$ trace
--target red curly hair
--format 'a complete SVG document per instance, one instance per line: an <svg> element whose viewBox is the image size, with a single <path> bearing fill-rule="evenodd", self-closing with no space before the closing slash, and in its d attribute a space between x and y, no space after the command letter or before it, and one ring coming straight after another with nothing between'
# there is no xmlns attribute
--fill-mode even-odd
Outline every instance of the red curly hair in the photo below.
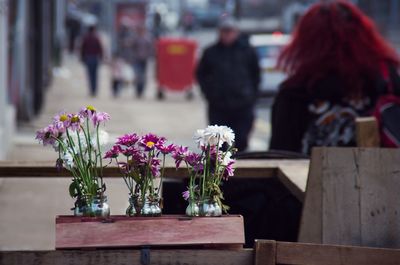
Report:
<svg viewBox="0 0 400 265"><path fill-rule="evenodd" d="M350 96L362 95L365 84L363 77L378 77L381 62L385 62L397 67L399 66L399 59L395 51L383 38L377 30L374 23L356 6L346 1L339 0L325 3L318 3L312 6L301 19L294 33L292 41L283 51L278 60L278 67L290 75L285 85L293 86L304 85L312 92L313 88L317 83L333 73L339 77L343 85L342 89L344 94Z"/></svg>

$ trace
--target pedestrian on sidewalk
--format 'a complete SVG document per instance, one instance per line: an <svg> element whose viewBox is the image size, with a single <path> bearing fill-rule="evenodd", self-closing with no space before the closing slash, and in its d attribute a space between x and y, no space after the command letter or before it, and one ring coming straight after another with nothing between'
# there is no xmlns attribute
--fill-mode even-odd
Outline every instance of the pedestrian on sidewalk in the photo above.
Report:
<svg viewBox="0 0 400 265"><path fill-rule="evenodd" d="M110 63L110 67L112 79L112 83L111 85L112 89L112 93L114 97L117 97L119 94L124 82L124 72L123 74L124 66L124 62L119 52L115 52L112 58Z"/></svg>
<svg viewBox="0 0 400 265"><path fill-rule="evenodd" d="M207 48L204 52L197 69L197 79L202 91L208 102L208 112L209 124L214 125L216 124L229 126L235 131L236 137L235 144L239 151L243 151L247 149L249 136L253 125L254 117L254 108L256 101L260 79L260 70L256 53L245 38L241 38L240 33L235 21L229 18L225 18L220 24L219 29L219 38L218 42Z"/></svg>
<svg viewBox="0 0 400 265"><path fill-rule="evenodd" d="M97 95L97 79L98 67L103 57L103 48L95 26L90 26L87 33L83 37L81 48L81 59L86 67L89 84L90 94L93 97Z"/></svg>
<svg viewBox="0 0 400 265"><path fill-rule="evenodd" d="M136 79L135 80L136 90L136 94L138 98L142 98L145 88L146 84L147 70L148 61L153 54L153 42L151 37L148 33L144 25L137 27L135 38L133 38L132 45L133 63L133 67L135 74Z"/></svg>

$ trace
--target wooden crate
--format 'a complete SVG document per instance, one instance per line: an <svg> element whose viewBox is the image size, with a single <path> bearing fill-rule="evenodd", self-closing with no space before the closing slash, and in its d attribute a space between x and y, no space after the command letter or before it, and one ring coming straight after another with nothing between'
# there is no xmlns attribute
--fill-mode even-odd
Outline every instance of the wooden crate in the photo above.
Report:
<svg viewBox="0 0 400 265"><path fill-rule="evenodd" d="M68 216L58 216L56 219L56 249L110 248L154 246L163 247L202 246L224 248L242 248L245 241L244 236L244 226L242 216L237 215L233 215L218 217L202 217L190 218L183 216L170 215L166 216L150 218L151 217L137 217L113 216L109 219L105 220L93 218Z"/></svg>

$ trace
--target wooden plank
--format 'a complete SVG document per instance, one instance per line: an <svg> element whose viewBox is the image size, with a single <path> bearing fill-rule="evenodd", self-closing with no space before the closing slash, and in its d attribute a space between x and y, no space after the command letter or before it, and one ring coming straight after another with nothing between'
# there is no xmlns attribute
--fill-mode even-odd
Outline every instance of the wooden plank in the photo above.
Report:
<svg viewBox="0 0 400 265"><path fill-rule="evenodd" d="M380 247L400 248L400 192L400 149L364 148L325 148L317 150L319 158L313 155L311 165L309 182L304 206L299 239L302 242ZM316 184L318 178L322 179L322 186ZM319 166L315 168L315 160ZM319 211L322 206L322 215Z"/></svg>
<svg viewBox="0 0 400 265"><path fill-rule="evenodd" d="M304 204L303 205L303 209L300 226L299 236L298 241L302 242L317 243L322 243L322 170L323 156L322 149L314 148L312 152L312 158L310 163L310 167Z"/></svg>
<svg viewBox="0 0 400 265"><path fill-rule="evenodd" d="M304 197L308 174L309 160L238 160L234 178L268 178L277 177L300 201L304 201ZM44 161L39 162L31 161L0 161L0 178L29 177L71 177L69 172L65 170L58 172L54 166L54 162ZM183 168L177 169L169 162L166 169L166 174L167 178L178 179L182 179L187 177L187 171ZM121 177L118 167L110 166L104 169L104 174L105 178Z"/></svg>
<svg viewBox="0 0 400 265"><path fill-rule="evenodd" d="M71 176L69 172L65 170L57 171L53 162L45 161L41 162L31 161L0 161L0 177L52 177L56 176L63 177L69 177ZM275 177L276 175L278 161L250 160L241 160L237 162L235 176L238 177L252 177L256 178ZM183 168L176 169L173 163L170 160L167 164L165 175L171 178L187 178L187 170ZM106 167L103 172L105 177L120 177L121 175L119 169L113 165L112 166Z"/></svg>
<svg viewBox="0 0 400 265"><path fill-rule="evenodd" d="M281 163L278 168L277 173L278 178L286 187L300 202L304 202L304 201L309 169L309 161L303 160L301 161L297 161L297 163Z"/></svg>
<svg viewBox="0 0 400 265"><path fill-rule="evenodd" d="M359 169L363 166L359 164L357 156L352 148L323 148L322 153L323 161L322 166L322 206L322 243L327 244L356 245L361 245L360 208L360 174Z"/></svg>
<svg viewBox="0 0 400 265"><path fill-rule="evenodd" d="M216 245L220 247L225 245L230 246L243 246L245 241L244 236L244 230L243 217L236 215L218 217L207 217L189 218L182 216L165 216L153 218L139 217L121 217L123 216L112 217L105 222L95 218L84 218L69 216L61 216L56 219L56 249L99 248L112 248L127 247L150 246L175 246Z"/></svg>
<svg viewBox="0 0 400 265"><path fill-rule="evenodd" d="M78 265L90 264L101 265L124 265L141 264L140 260L141 254L139 250L99 250L85 251L70 250L66 251L22 251L0 252L0 265L67 265L71 264ZM236 251L224 250L179 250L175 249L167 250L156 250L150 249L150 265L163 265L180 264L203 265L253 265L253 249L245 249Z"/></svg>
<svg viewBox="0 0 400 265"><path fill-rule="evenodd" d="M254 254L255 256L254 261L254 265L275 265L276 263L276 242L274 241L262 240L257 240L255 241Z"/></svg>
<svg viewBox="0 0 400 265"><path fill-rule="evenodd" d="M377 121L375 117L361 117L356 119L356 138L357 146L360 147L380 147L380 138L379 129Z"/></svg>
<svg viewBox="0 0 400 265"><path fill-rule="evenodd" d="M362 240L361 245L375 247L400 248L400 176L400 151L392 149L390 150L384 149L361 149L356 151L359 158L359 167L361 179L361 219L360 223L361 227Z"/></svg>
<svg viewBox="0 0 400 265"><path fill-rule="evenodd" d="M293 243L277 242L276 247L277 255L276 260L277 264L298 265L379 265L396 265L400 264L400 250L374 248L356 247L345 246L325 245L308 244L300 243Z"/></svg>

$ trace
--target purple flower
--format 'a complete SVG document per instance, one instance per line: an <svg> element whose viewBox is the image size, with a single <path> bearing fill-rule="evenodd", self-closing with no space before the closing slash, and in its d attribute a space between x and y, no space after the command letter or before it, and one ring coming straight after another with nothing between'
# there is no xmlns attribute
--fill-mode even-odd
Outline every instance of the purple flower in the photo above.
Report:
<svg viewBox="0 0 400 265"><path fill-rule="evenodd" d="M93 114L92 118L91 118L94 125L96 126L103 122L105 122L109 120L111 119L109 118L111 118L109 114L105 112L97 112Z"/></svg>
<svg viewBox="0 0 400 265"><path fill-rule="evenodd" d="M80 131L81 129L81 125L82 125L84 121L83 117L78 114L68 114L69 118L68 122L69 124L68 128L69 128L74 131Z"/></svg>
<svg viewBox="0 0 400 265"><path fill-rule="evenodd" d="M161 174L160 160L156 159L152 159L151 162L150 166L151 172L154 177L159 177Z"/></svg>
<svg viewBox="0 0 400 265"><path fill-rule="evenodd" d="M167 154L169 154L176 150L176 146L173 144L169 144L171 145L166 146L163 144L159 145L157 145L156 148L162 153L166 155Z"/></svg>
<svg viewBox="0 0 400 265"><path fill-rule="evenodd" d="M56 129L61 133L64 133L68 127L70 122L68 114L64 111L60 112L53 118L53 124Z"/></svg>
<svg viewBox="0 0 400 265"><path fill-rule="evenodd" d="M234 167L233 167L235 163L235 161L233 160L229 162L226 166L223 174L223 178L224 180L228 180L228 178L233 176L234 174Z"/></svg>
<svg viewBox="0 0 400 265"><path fill-rule="evenodd" d="M157 146L163 145L165 143L166 139L162 137L158 137L157 135L151 134L147 134L140 138L140 144L144 147L146 151L148 151L152 150Z"/></svg>
<svg viewBox="0 0 400 265"><path fill-rule="evenodd" d="M138 152L133 153L131 159L132 162L136 165L140 166L144 166L147 162L147 158L143 152L138 151Z"/></svg>
<svg viewBox="0 0 400 265"><path fill-rule="evenodd" d="M46 127L37 131L36 135L36 139L40 141L44 146L49 145L54 145L56 142L56 138L60 137L59 136L59 133L56 127L52 124L51 124Z"/></svg>
<svg viewBox="0 0 400 265"><path fill-rule="evenodd" d="M117 158L122 151L122 148L118 145L114 145L110 150L106 152L104 158Z"/></svg>
<svg viewBox="0 0 400 265"><path fill-rule="evenodd" d="M190 196L190 194L189 190L187 190L183 192L182 195L182 196L186 201L189 200Z"/></svg>
<svg viewBox="0 0 400 265"><path fill-rule="evenodd" d="M130 146L132 146L138 142L139 138L139 136L135 133L131 134L126 134L118 138L117 143L117 144L129 147Z"/></svg>
<svg viewBox="0 0 400 265"><path fill-rule="evenodd" d="M172 152L172 156L175 161L176 168L179 168L181 163L183 162L188 154L188 147L178 146L180 147L176 147L175 151Z"/></svg>
<svg viewBox="0 0 400 265"><path fill-rule="evenodd" d="M130 146L124 149L122 149L121 153L125 155L126 156L132 156L140 152L140 150L133 146Z"/></svg>
<svg viewBox="0 0 400 265"><path fill-rule="evenodd" d="M94 116L97 111L95 107L90 105L86 107L85 107L80 110L79 115L85 118L93 119L91 118Z"/></svg>
<svg viewBox="0 0 400 265"><path fill-rule="evenodd" d="M194 166L199 164L200 163L202 158L200 154L198 154L191 152L187 152L187 155L186 153L184 160L185 158L185 160L190 166Z"/></svg>
<svg viewBox="0 0 400 265"><path fill-rule="evenodd" d="M130 171L130 165L128 163L124 162L119 162L118 165L119 168L124 174L128 174Z"/></svg>
<svg viewBox="0 0 400 265"><path fill-rule="evenodd" d="M57 172L61 172L63 168L63 163L64 161L60 158L59 157L56 161L56 166Z"/></svg>

